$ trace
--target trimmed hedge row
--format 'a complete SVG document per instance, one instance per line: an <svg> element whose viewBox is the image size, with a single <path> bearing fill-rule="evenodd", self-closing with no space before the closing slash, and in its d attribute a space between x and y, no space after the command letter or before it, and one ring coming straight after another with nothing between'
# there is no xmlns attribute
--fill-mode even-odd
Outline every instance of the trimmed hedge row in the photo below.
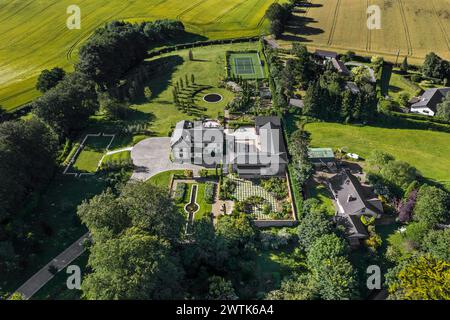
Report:
<svg viewBox="0 0 450 320"><path fill-rule="evenodd" d="M186 194L187 189L187 185L188 184L182 182L178 183L174 194L174 201L177 203L179 203L183 202L184 199Z"/></svg>
<svg viewBox="0 0 450 320"><path fill-rule="evenodd" d="M206 182L205 187L205 193L204 198L205 196L205 201L209 204L210 204L214 203L215 197L215 190L216 184L212 182Z"/></svg>
<svg viewBox="0 0 450 320"><path fill-rule="evenodd" d="M197 41L197 42L181 44L176 45L155 50L149 51L148 58L154 57L166 53L168 53L179 50L192 48L204 46L215 45L228 44L235 43L250 42L257 41L261 38L258 36L251 37L245 37L228 39L216 40Z"/></svg>

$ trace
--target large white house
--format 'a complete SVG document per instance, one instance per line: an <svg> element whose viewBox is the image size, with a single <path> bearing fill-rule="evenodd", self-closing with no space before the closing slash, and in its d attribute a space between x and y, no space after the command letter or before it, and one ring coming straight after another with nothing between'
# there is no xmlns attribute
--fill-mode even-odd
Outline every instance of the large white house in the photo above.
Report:
<svg viewBox="0 0 450 320"><path fill-rule="evenodd" d="M172 160L177 163L191 163L209 167L213 167L219 164L227 171L230 165L232 170L242 176L276 176L285 174L288 161L280 118L274 117L256 117L254 126L243 126L236 129L224 129L218 122L209 120L192 122L184 120L177 123L171 138Z"/></svg>
<svg viewBox="0 0 450 320"><path fill-rule="evenodd" d="M445 97L448 92L450 92L450 87L445 87L443 88L435 88L426 90L420 97L417 97L412 100L412 104L410 109L412 113L416 113L430 116L434 116L437 111L437 105L441 103Z"/></svg>

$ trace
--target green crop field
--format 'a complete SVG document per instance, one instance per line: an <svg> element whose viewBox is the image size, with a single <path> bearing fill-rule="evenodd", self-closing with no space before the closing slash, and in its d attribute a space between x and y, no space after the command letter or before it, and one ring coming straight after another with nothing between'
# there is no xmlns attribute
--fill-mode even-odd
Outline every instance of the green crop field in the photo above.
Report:
<svg viewBox="0 0 450 320"><path fill-rule="evenodd" d="M3 0L0 3L0 104L10 110L30 101L40 94L34 88L37 75L44 69L59 66L70 71L76 59L79 46L90 36L94 29L111 20L148 21L164 18L178 19L184 22L189 32L213 39L259 35L265 27L264 12L276 0L196 0L192 1L178 0L136 0L130 1L108 0ZM68 5L78 5L81 10L81 30L69 30L66 26L66 21L69 16L66 12Z"/></svg>
<svg viewBox="0 0 450 320"><path fill-rule="evenodd" d="M345 147L351 152L359 154L364 158L370 155L372 150L380 150L392 154L397 160L401 160L409 163L414 166L421 172L424 177L440 182L450 188L450 133L431 131L427 130L395 129L367 126L359 126L345 125L333 123L310 123L305 126L306 130L310 132L312 137L312 146L317 147L331 147L335 149Z"/></svg>
<svg viewBox="0 0 450 320"><path fill-rule="evenodd" d="M285 37L285 45L292 41L304 41L308 46L321 48L325 47L332 48L338 51L345 51L351 49L361 54L381 54L394 61L398 52L403 56L408 55L410 62L419 63L429 51L434 51L445 58L450 59L450 0L331 0L308 0L312 5L297 9L295 18ZM367 18L366 9L372 5L379 6L381 14L381 29L368 30L367 25Z"/></svg>

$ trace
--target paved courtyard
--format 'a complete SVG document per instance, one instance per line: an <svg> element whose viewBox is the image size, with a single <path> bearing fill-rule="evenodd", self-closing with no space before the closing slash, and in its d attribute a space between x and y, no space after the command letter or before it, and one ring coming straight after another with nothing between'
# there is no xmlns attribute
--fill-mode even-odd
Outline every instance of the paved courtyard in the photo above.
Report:
<svg viewBox="0 0 450 320"><path fill-rule="evenodd" d="M144 181L161 172L172 170L179 170L188 169L193 170L195 176L197 176L199 170L203 168L197 165L189 164L177 164L170 161L170 137L157 137L144 140L135 145L131 151L131 157L135 166L135 169L131 178L134 180Z"/></svg>

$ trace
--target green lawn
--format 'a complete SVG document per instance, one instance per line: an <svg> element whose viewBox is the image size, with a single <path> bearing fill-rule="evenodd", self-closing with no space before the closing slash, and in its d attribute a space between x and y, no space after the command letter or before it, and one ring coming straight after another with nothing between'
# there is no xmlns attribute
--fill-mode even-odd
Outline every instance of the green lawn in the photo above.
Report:
<svg viewBox="0 0 450 320"><path fill-rule="evenodd" d="M158 186L166 188L169 188L169 184L171 179L174 174L178 174L180 175L184 174L184 170L176 170L172 171L168 171L162 172L152 177L148 180L147 179L147 183L152 183Z"/></svg>
<svg viewBox="0 0 450 320"><path fill-rule="evenodd" d="M306 130L312 134L312 147L327 147L336 148L347 147L349 152L357 153L364 158L370 155L372 150L379 150L387 152L395 156L399 160L406 161L420 170L424 177L440 182L450 187L450 133L440 132L427 130L405 129L395 129L367 126L357 126L323 122L319 123L310 123L305 126Z"/></svg>
<svg viewBox="0 0 450 320"><path fill-rule="evenodd" d="M131 158L131 151L124 151L116 153L108 155L107 155L103 158L103 162L122 162L129 161Z"/></svg>
<svg viewBox="0 0 450 320"><path fill-rule="evenodd" d="M242 44L216 45L192 49L194 57L194 61L190 61L188 56L189 50L182 50L156 58L165 60L169 62L168 66L158 74L153 76L153 79L148 84L152 91L153 95L150 102L134 105L133 108L136 112L136 119L129 119L132 121L147 116L150 125L149 129L153 135L160 136L167 136L175 124L179 121L184 119L189 120L204 116L204 117L216 119L219 113L223 113L224 108L227 104L233 98L233 94L227 90L217 87L219 82L226 75L226 63L225 52L228 50L255 50L259 47L257 43L244 43ZM178 110L174 104L172 90L174 84L182 78L184 83L186 74L190 82L190 76L192 73L195 77L195 86L191 86L188 91L184 90L185 96L207 86L211 86L212 88L200 91L194 97L196 109L193 110L191 115ZM222 95L224 99L220 102L216 103L207 103L203 101L203 96L208 93L218 93ZM201 109L206 107L206 111Z"/></svg>
<svg viewBox="0 0 450 320"><path fill-rule="evenodd" d="M100 136L98 137L90 136L85 140L85 145L83 149L78 156L72 168L79 172L87 172L92 173L96 171L100 161L103 156L105 152L107 147L111 141L112 138L107 136Z"/></svg>
<svg viewBox="0 0 450 320"><path fill-rule="evenodd" d="M198 186L197 199L196 201L200 207L199 211L195 214L195 220L198 220L203 218L204 217L209 217L211 212L212 212L212 204L208 204L205 199L205 192L206 184L202 183L201 182Z"/></svg>
<svg viewBox="0 0 450 320"><path fill-rule="evenodd" d="M332 200L332 196L329 191L328 188L323 185L324 184L319 184L315 182L310 182L312 183L308 183L308 198L315 198L319 200L322 206L330 216L334 216L336 211Z"/></svg>
<svg viewBox="0 0 450 320"><path fill-rule="evenodd" d="M389 95L395 100L399 102L400 102L399 97L401 92L406 92L409 96L411 98L417 96L420 92L421 88L419 86L415 85L404 78L399 72L394 70L391 76L389 87Z"/></svg>

